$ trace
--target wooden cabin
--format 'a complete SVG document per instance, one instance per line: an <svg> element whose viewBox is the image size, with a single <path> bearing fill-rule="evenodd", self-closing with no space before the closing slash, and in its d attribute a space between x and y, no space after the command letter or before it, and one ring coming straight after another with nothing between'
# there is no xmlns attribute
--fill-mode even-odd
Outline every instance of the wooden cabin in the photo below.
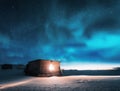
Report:
<svg viewBox="0 0 120 91"><path fill-rule="evenodd" d="M35 60L30 62L26 65L25 72L26 75L37 76L61 76L60 63L60 62L52 60L48 60L38 59L39 60Z"/></svg>

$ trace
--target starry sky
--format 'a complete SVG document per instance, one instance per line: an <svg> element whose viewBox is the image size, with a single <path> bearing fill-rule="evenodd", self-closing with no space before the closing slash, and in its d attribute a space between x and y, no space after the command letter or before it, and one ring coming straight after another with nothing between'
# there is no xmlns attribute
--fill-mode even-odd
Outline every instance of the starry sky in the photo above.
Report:
<svg viewBox="0 0 120 91"><path fill-rule="evenodd" d="M25 64L30 61L36 59L48 59L59 60L61 63L63 68L79 68L84 66L84 68L96 66L96 68L120 66L120 0L0 0L0 64L7 63L21 64Z"/></svg>

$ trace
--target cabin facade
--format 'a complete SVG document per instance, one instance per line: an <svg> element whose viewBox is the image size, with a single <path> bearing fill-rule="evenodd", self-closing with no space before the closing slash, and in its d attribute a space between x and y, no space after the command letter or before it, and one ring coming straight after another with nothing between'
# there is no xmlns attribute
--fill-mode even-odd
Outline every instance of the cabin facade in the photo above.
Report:
<svg viewBox="0 0 120 91"><path fill-rule="evenodd" d="M27 64L25 69L25 73L26 75L37 76L61 76L60 63L61 62L51 60L47 60L37 59L39 60L32 61Z"/></svg>

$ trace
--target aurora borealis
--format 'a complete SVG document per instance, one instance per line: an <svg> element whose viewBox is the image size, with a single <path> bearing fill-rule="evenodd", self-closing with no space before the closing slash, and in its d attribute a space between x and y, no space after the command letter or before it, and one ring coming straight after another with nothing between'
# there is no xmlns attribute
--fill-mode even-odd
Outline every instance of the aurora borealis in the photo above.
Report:
<svg viewBox="0 0 120 91"><path fill-rule="evenodd" d="M16 63L14 64L21 63L19 64L25 63L25 64L29 61L40 58L45 59L53 59L61 61L62 64L67 67L68 65L72 67L80 64L80 67L82 64L87 65L87 64L94 65L100 65L102 69L102 65L107 66L120 66L120 0L0 0L0 63Z"/></svg>

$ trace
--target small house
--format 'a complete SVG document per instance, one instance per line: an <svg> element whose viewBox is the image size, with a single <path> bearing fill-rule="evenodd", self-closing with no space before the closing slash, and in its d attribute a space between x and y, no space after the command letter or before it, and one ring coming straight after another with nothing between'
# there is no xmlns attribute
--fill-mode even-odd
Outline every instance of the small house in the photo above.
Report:
<svg viewBox="0 0 120 91"><path fill-rule="evenodd" d="M60 63L60 62L52 60L48 60L38 59L39 60L35 60L30 62L26 65L25 72L26 75L37 76L61 76Z"/></svg>

